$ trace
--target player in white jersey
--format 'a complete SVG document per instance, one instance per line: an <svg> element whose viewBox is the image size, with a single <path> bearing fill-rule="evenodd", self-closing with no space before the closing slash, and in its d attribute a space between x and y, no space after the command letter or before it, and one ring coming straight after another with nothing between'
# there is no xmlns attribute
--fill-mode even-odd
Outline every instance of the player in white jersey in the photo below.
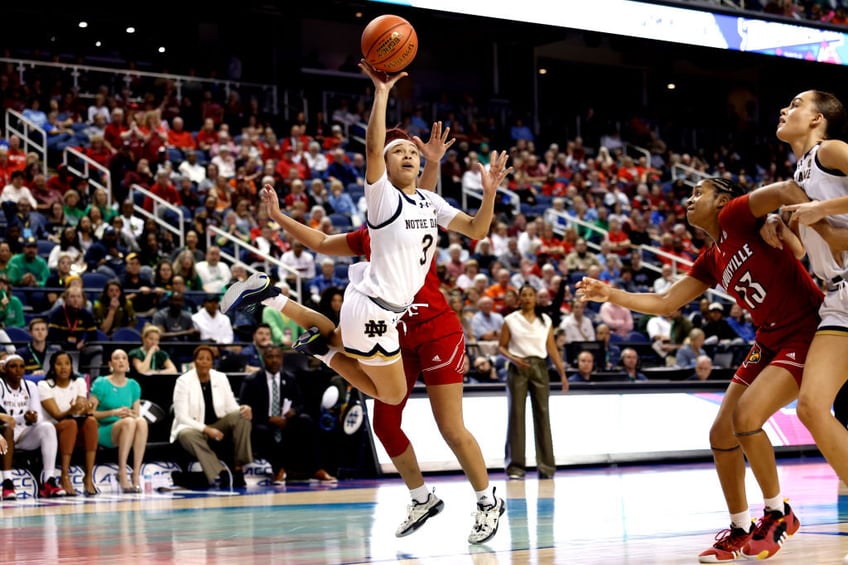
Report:
<svg viewBox="0 0 848 565"><path fill-rule="evenodd" d="M287 302L284 297L270 295L271 286L266 275L256 274L243 283L233 284L221 301L221 311L248 306L258 301L276 307L304 327L313 326L294 344L298 350L314 354L365 394L391 405L401 404L406 395L407 385L402 362L396 325L423 284L438 243L438 227L444 227L475 239L485 237L492 220L497 189L511 169L506 167L507 154L494 152L488 170L481 166L483 194L479 209L473 217L450 206L438 194L417 189L421 162L420 139L413 139L399 129L387 132L385 119L390 91L397 81L406 76L406 72L390 75L374 70L363 60L359 67L373 80L374 99L366 133L366 183L367 223L371 238L371 258L369 263L356 263L351 268L337 330L326 318L317 320L317 314ZM263 201L273 209L273 198L263 189ZM345 355L336 355L342 347Z"/></svg>
<svg viewBox="0 0 848 565"><path fill-rule="evenodd" d="M795 96L787 107L781 110L776 137L790 145L797 160L795 179L812 202L784 206L782 211L792 213L789 224L799 223L799 234L808 254L812 270L823 282L826 289L824 301L820 310L821 322L809 349L798 399L797 414L814 438L817 446L842 480L848 482L848 430L831 414L834 399L848 377L848 357L844 354L848 343L848 281L846 274L848 256L844 251L848 246L837 242L845 241L843 229L831 234L830 229L848 226L848 144L840 139L848 126L848 114L842 103L832 94L811 89ZM791 239L792 235L788 229L779 229L763 236L769 243L779 247L782 238ZM785 228L784 224L776 222L768 225ZM833 237L842 231L843 238ZM820 234L832 236L825 239Z"/></svg>

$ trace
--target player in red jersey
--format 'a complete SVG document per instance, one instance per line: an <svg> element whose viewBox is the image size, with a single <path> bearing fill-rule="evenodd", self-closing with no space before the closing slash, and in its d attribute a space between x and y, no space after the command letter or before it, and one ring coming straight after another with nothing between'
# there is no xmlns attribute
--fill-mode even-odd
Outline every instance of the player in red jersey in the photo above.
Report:
<svg viewBox="0 0 848 565"><path fill-rule="evenodd" d="M434 416L442 436L455 454L475 492L477 501L475 521L467 541L474 544L485 543L497 533L499 519L505 508L504 500L495 496L495 488L490 485L485 461L477 441L464 424L462 405L465 342L463 330L456 314L450 307L441 291L435 262L431 262L424 284L415 297L414 305L401 321L399 340L407 383L405 399L397 405L390 405L375 399L374 430L408 488L412 499L408 509L408 516L397 529L396 536L400 537L411 534L443 509L444 503L427 487L412 445L401 427L403 409L419 375L423 375ZM317 253L336 256L370 256L370 233L364 229L342 234L327 235L281 214L273 218L293 237ZM454 140L448 141L449 127L442 132L442 122L436 122L432 128L430 140L426 145L418 138L414 138L426 161L419 185L425 189L435 186L441 157ZM292 307L285 310L297 322L303 308L288 302Z"/></svg>
<svg viewBox="0 0 848 565"><path fill-rule="evenodd" d="M687 219L691 225L702 228L713 239L713 245L699 256L689 272L662 293L631 293L616 289L594 279L585 278L577 284L577 295L581 300L608 301L647 314L670 314L718 285L732 295L740 306L750 312L757 330L755 342L728 387L710 432L710 443L717 472L731 517L731 527L717 534L715 544L698 556L701 562L732 561L743 555L763 559L774 555L788 536L794 534L800 525L791 508L782 498L773 447L761 426L779 409L797 398L807 351L819 321L818 310L824 296L788 245L783 249L775 249L761 240L759 231L766 214L797 197L798 186L773 185L747 193L739 186L719 177L698 182L687 205ZM764 496L764 515L753 529L745 490L745 456Z"/></svg>

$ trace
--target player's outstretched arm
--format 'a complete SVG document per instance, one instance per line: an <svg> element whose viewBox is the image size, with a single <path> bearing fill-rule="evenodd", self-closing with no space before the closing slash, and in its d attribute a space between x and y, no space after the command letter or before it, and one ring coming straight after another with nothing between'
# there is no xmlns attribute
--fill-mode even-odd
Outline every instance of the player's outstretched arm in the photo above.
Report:
<svg viewBox="0 0 848 565"><path fill-rule="evenodd" d="M310 249L321 254L333 256L350 256L355 255L348 244L345 234L328 235L299 222L284 214L280 209L278 197L275 190L270 184L266 184L260 194L263 205L267 207L269 218L276 222L293 237Z"/></svg>
<svg viewBox="0 0 848 565"><path fill-rule="evenodd" d="M590 277L585 277L576 284L577 291L575 296L582 301L610 302L638 312L657 315L668 315L690 302L702 294L708 289L707 285L693 277L687 275L679 279L670 287L661 293L634 293L610 287L607 283Z"/></svg>

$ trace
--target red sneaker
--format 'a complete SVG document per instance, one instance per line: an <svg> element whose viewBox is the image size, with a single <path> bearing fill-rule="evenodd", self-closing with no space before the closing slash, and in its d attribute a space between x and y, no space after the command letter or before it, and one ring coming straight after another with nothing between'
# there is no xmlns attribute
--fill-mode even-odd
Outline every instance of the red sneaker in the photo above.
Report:
<svg viewBox="0 0 848 565"><path fill-rule="evenodd" d="M765 512L763 517L759 521L751 538L742 550L742 554L746 557L760 560L769 558L777 553L788 538L798 531L800 523L788 503L784 502L784 514L777 511Z"/></svg>
<svg viewBox="0 0 848 565"><path fill-rule="evenodd" d="M16 493L13 481L10 479L5 479L2 483L2 500L16 500Z"/></svg>
<svg viewBox="0 0 848 565"><path fill-rule="evenodd" d="M39 491L39 498L50 498L66 496L66 492L64 489L57 485L55 477L52 477L45 481Z"/></svg>
<svg viewBox="0 0 848 565"><path fill-rule="evenodd" d="M706 550L699 555L699 562L704 563L708 563L729 562L734 561L740 557L742 548L751 538L753 531L753 527L747 532L741 528L735 528L731 525L729 529L722 530L716 534L715 539L716 541L712 547Z"/></svg>

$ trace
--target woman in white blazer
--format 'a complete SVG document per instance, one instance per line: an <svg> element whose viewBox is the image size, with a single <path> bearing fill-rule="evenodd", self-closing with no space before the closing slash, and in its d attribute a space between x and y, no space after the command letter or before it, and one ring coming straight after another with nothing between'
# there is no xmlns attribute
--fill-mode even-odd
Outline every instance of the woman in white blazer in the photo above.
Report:
<svg viewBox="0 0 848 565"><path fill-rule="evenodd" d="M242 467L253 460L250 440L252 412L250 406L238 404L228 379L224 373L212 369L216 353L212 346L201 345L194 349L194 368L179 377L176 381L173 398L174 417L170 439L172 443L176 441L192 456L197 459L211 486L218 478L221 489L227 490L231 487L240 488L245 486ZM219 456L213 449L209 442L221 442L227 436L233 442L233 462L232 483L228 471L220 463Z"/></svg>

